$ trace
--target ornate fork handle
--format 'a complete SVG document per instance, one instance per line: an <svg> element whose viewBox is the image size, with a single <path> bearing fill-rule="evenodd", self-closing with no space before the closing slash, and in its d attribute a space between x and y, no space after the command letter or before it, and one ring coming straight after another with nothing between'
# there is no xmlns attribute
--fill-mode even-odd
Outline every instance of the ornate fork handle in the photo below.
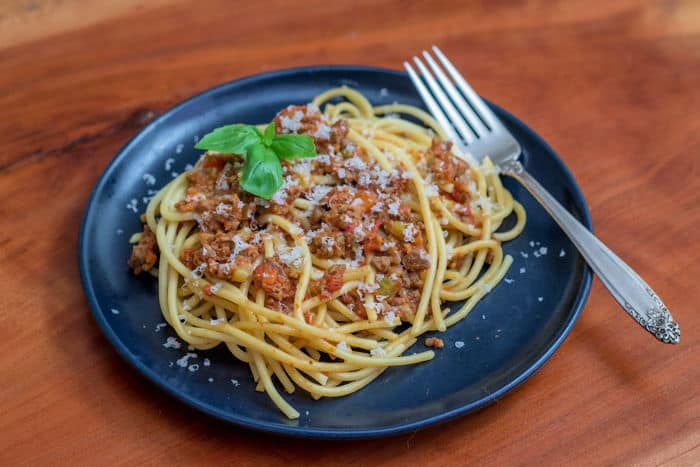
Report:
<svg viewBox="0 0 700 467"><path fill-rule="evenodd" d="M513 159L500 165L502 173L517 178L549 213L579 250L589 265L627 313L644 328L662 342L667 343L678 344L680 339L680 329L667 308L653 290L627 265L571 215L548 191L527 172L519 161Z"/></svg>

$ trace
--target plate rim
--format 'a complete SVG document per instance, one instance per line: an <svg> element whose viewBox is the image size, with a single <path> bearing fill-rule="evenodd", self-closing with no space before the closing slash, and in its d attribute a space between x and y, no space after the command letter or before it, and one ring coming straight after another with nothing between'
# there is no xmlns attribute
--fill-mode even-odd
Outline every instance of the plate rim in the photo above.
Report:
<svg viewBox="0 0 700 467"><path fill-rule="evenodd" d="M130 138L115 154L97 179L86 204L80 225L78 247L78 258L82 289L93 317L102 331L118 354L152 383L181 402L219 420L245 428L263 432L300 438L329 439L365 439L395 435L445 422L482 408L499 399L520 385L542 367L560 347L577 321L589 297L592 280L592 273L588 265L584 264L583 276L568 320L560 333L534 362L507 384L476 400L458 407L410 422L377 428L322 428L281 425L231 413L197 399L167 383L164 377L144 364L134 356L108 323L105 311L98 302L88 269L88 255L86 251L86 225L94 215L96 195L101 191L118 163L132 146L160 127L163 121L191 102L229 87L238 87L255 81L282 78L292 75L333 71L346 73L367 72L393 75L402 78L408 78L407 73L394 69L362 65L314 65L280 69L248 75L212 86L170 107ZM592 232L592 223L589 209L582 192L571 171L548 143L518 117L485 98L487 103L518 123L523 131L535 140L551 154L555 163L563 173L572 192L573 201L581 209L581 223Z"/></svg>

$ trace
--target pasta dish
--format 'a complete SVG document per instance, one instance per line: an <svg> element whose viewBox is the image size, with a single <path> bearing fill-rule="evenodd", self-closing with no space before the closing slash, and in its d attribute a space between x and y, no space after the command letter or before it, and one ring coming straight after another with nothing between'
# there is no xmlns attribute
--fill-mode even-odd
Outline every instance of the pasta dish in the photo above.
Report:
<svg viewBox="0 0 700 467"><path fill-rule="evenodd" d="M301 388L315 398L345 396L366 386L390 366L424 363L435 355L432 349L406 355L406 351L428 331L441 331L465 318L474 307L504 276L513 261L500 246L522 232L526 217L524 209L502 185L497 171L488 158L479 163L458 152L432 117L418 108L399 104L373 106L362 94L344 86L326 91L308 104L283 108L268 127L232 126L201 139L207 150L192 169L176 177L154 196L142 217L144 231L131 237L134 247L129 263L135 273L148 272L157 276L159 301L163 317L183 341L202 350L224 344L233 356L248 365L259 391L264 391L289 419L300 415L280 394ZM441 339L432 336L424 341L428 346L441 347ZM234 153L225 148L248 148ZM446 302L463 302L450 308Z"/></svg>

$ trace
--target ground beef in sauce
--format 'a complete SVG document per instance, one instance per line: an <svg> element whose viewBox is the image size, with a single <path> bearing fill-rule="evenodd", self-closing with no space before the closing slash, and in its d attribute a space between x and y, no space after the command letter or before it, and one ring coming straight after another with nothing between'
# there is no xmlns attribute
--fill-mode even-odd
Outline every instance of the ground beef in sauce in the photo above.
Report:
<svg viewBox="0 0 700 467"><path fill-rule="evenodd" d="M457 202L464 203L469 200L469 192L467 180L469 173L469 164L453 155L451 150L452 146L451 142L433 140L431 147L427 154L427 159L430 163L431 173L435 176L435 181L442 194L449 196Z"/></svg>
<svg viewBox="0 0 700 467"><path fill-rule="evenodd" d="M210 160L222 162L219 158L205 158L203 166L186 174L188 186L185 198L174 205L181 212L194 212L200 228L204 232L229 232L237 230L245 219L250 216L250 211L256 211L250 195L239 192L237 176L233 173L232 164L227 164L220 168L219 164L207 165ZM241 196L246 198L247 203L242 201Z"/></svg>
<svg viewBox="0 0 700 467"><path fill-rule="evenodd" d="M277 133L291 133L304 134L313 137L318 152L323 153L327 152L329 148L339 149L339 147L347 135L348 129L347 122L342 119L331 125L316 106L309 105L302 106L289 106L278 113L274 120Z"/></svg>
<svg viewBox="0 0 700 467"><path fill-rule="evenodd" d="M338 228L342 231L355 220L356 216L349 216L354 213L351 208L351 204L355 197L349 190L340 188L342 189L334 189L322 199L320 203L313 211L309 219L312 225L322 223Z"/></svg>
<svg viewBox="0 0 700 467"><path fill-rule="evenodd" d="M381 273L387 273L394 262L392 257L388 256L375 256L370 259L370 264Z"/></svg>
<svg viewBox="0 0 700 467"><path fill-rule="evenodd" d="M266 258L261 264L256 267L253 273L254 282L257 287L265 291L267 295L276 300L284 300L293 295L293 286L292 282L285 272L283 267L274 259L270 258Z"/></svg>
<svg viewBox="0 0 700 467"><path fill-rule="evenodd" d="M310 251L315 255L321 258L326 258L345 257L346 253L346 236L341 232L331 230L326 231L322 231L311 240L310 247Z"/></svg>
<svg viewBox="0 0 700 467"><path fill-rule="evenodd" d="M128 262L129 267L133 269L134 274L138 275L142 272L146 272L152 269L157 260L158 249L155 235L145 223L144 228L138 243L133 248L131 256Z"/></svg>
<svg viewBox="0 0 700 467"><path fill-rule="evenodd" d="M266 296L265 303L265 307L272 309L285 313L290 313L293 309L293 297L289 297L282 300L276 299L270 296Z"/></svg>
<svg viewBox="0 0 700 467"><path fill-rule="evenodd" d="M207 153L187 175L186 197L174 206L179 212L192 214L199 230L197 248L183 248L180 259L191 270L225 280L233 280L234 272L252 275L255 286L266 293L265 306L284 312L292 312L299 271L277 257L268 258L254 268L263 252L260 230L275 231L274 227L258 224L260 217L269 213L282 216L305 230L311 253L322 259L341 259L355 267L370 263L380 275L391 277L395 290L388 296L378 298L378 312L394 312L404 321L412 321L419 302L426 270L431 265L424 244L425 228L420 215L412 210L405 196L414 190L413 182L398 170L384 170L368 156L363 148L355 146L347 137L348 123L342 119L332 124L312 105L287 107L275 116L276 132L304 134L313 137L319 156L315 158L282 162L285 184L280 194L268 202L241 190L239 180L243 159L236 155ZM425 157L424 169L442 193L468 208L469 166L451 154L451 144L434 141L430 149L420 157ZM310 281L308 296L319 295L326 299L342 288L345 264L331 266L320 279ZM150 269L157 260L154 235L146 227L141 242L136 246L129 262L136 273ZM361 318L367 318L361 292L351 292L339 298ZM301 209L292 205L296 198L306 199L310 205L310 215L304 219L294 218ZM341 186L326 186L310 181L313 176L336 181Z"/></svg>
<svg viewBox="0 0 700 467"><path fill-rule="evenodd" d="M324 291L327 291L327 296L329 296L341 289L343 285L343 279L346 269L346 265L333 265L326 271L323 278L324 286Z"/></svg>
<svg viewBox="0 0 700 467"><path fill-rule="evenodd" d="M204 264L203 273L226 280L232 280L235 272L239 270L248 275L252 272L252 265L261 253L261 245L253 245L244 242L238 237L219 231L215 234L207 233L199 233L199 240L203 247L195 249L185 248L182 252L180 258L185 266L193 270ZM231 255L235 250L237 254L232 259Z"/></svg>
<svg viewBox="0 0 700 467"><path fill-rule="evenodd" d="M356 292L351 292L341 296L340 299L345 305L359 317L362 319L367 319L367 315L366 310L364 306L363 300L358 296Z"/></svg>
<svg viewBox="0 0 700 467"><path fill-rule="evenodd" d="M309 287L309 293L312 295L320 295L322 299L327 300L336 292L341 289L344 283L343 279L346 268L346 265L333 265L325 272L321 279L317 280L312 280Z"/></svg>
<svg viewBox="0 0 700 467"><path fill-rule="evenodd" d="M409 273L401 268L391 268L393 279L397 292L386 300L386 303L395 309L402 321L412 321L415 315L420 298L423 281L417 273Z"/></svg>
<svg viewBox="0 0 700 467"><path fill-rule="evenodd" d="M316 293L322 296L320 297L325 300L329 299L332 295L343 287L343 277L345 274L345 264L336 264L332 266L324 273L322 278L317 282L316 287L318 288Z"/></svg>
<svg viewBox="0 0 700 467"><path fill-rule="evenodd" d="M406 254L403 258L403 263L406 270L411 271L421 271L429 268L430 262L428 255L422 250L412 250Z"/></svg>

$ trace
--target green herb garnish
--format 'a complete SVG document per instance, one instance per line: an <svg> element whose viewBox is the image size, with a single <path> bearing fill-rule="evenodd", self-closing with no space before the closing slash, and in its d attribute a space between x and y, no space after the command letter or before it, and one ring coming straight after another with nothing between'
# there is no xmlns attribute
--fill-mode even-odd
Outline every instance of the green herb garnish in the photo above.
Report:
<svg viewBox="0 0 700 467"><path fill-rule="evenodd" d="M265 199L269 199L283 184L282 171L280 159L291 160L295 158L313 157L317 155L313 139L307 135L286 134L276 135L275 126L273 121L261 132L254 126L241 124L224 126L216 129L206 135L195 145L196 149L213 151L229 154L236 154L245 156L245 161L242 172L241 187L248 192Z"/></svg>
<svg viewBox="0 0 700 467"><path fill-rule="evenodd" d="M379 287L377 291L377 295L388 296L393 296L397 291L397 287L396 282L386 276L379 281Z"/></svg>

